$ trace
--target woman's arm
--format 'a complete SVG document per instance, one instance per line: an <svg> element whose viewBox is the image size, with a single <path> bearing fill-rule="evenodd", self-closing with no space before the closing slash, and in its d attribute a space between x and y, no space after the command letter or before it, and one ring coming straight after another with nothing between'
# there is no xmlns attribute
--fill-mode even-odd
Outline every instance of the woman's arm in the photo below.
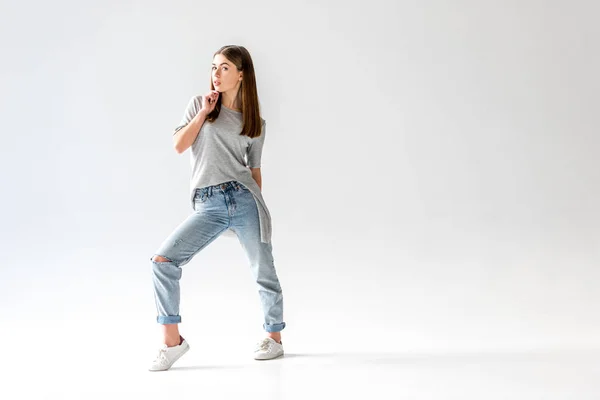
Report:
<svg viewBox="0 0 600 400"><path fill-rule="evenodd" d="M261 169L259 168L251 168L252 178L256 181L258 185L262 192L262 182Z"/></svg>
<svg viewBox="0 0 600 400"><path fill-rule="evenodd" d="M196 139L203 124L207 116L205 110L200 110L192 119L187 125L177 131L174 135L173 139L175 151L180 154L190 147Z"/></svg>

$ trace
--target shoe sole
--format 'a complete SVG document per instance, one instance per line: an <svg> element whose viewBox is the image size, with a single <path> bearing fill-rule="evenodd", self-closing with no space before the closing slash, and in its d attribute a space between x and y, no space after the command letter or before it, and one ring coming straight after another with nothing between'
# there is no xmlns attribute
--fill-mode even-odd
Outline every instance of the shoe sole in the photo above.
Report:
<svg viewBox="0 0 600 400"><path fill-rule="evenodd" d="M275 359L280 358L285 355L283 351L282 353L274 357L268 358L256 358L256 357L253 359L260 361L266 361Z"/></svg>
<svg viewBox="0 0 600 400"><path fill-rule="evenodd" d="M188 344L184 349L170 364L167 368L161 369L149 369L150 372L157 372L166 371L170 369L176 361L177 361L189 350L190 346Z"/></svg>

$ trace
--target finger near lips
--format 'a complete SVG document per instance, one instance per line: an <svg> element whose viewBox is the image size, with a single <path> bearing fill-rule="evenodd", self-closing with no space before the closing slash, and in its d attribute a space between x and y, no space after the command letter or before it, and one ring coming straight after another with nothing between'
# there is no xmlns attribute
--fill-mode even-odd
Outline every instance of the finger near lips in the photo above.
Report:
<svg viewBox="0 0 600 400"><path fill-rule="evenodd" d="M207 98L208 103L211 105L216 101L220 93L219 91L213 90Z"/></svg>

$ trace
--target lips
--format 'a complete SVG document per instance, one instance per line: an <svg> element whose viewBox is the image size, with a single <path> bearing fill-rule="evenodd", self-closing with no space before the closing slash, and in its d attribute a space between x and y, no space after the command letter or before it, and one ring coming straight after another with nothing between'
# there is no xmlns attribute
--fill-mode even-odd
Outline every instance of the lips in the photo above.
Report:
<svg viewBox="0 0 600 400"><path fill-rule="evenodd" d="M216 86L220 85L220 82L219 81L215 81L214 84Z"/></svg>

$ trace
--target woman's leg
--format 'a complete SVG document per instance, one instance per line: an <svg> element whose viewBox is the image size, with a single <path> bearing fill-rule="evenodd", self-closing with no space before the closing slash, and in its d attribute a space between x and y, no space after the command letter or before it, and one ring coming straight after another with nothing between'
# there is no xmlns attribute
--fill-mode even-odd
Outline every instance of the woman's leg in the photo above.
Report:
<svg viewBox="0 0 600 400"><path fill-rule="evenodd" d="M252 193L247 189L241 186L237 189L230 192L236 204L236 208L231 220L231 227L235 232L248 258L252 273L256 281L264 316L264 322L263 326L268 336L281 343L281 331L286 327L283 318L283 300L282 289L275 268L271 243L262 243L260 239L260 231L258 209Z"/></svg>
<svg viewBox="0 0 600 400"><path fill-rule="evenodd" d="M218 237L228 227L229 221L225 204L218 196L212 196L212 192L202 189L195 197L195 211L172 232L160 246L151 259L152 266L154 294L157 310L157 322L161 324L164 336L164 343L168 346L175 346L182 342L177 325L182 321L179 314L180 296L180 281L182 274L182 267L190 261L195 255Z"/></svg>

